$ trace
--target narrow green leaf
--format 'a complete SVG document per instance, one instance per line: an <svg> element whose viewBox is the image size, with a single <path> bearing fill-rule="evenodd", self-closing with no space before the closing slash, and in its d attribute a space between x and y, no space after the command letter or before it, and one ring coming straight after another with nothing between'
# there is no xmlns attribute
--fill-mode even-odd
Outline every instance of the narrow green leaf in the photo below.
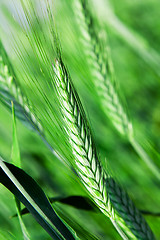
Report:
<svg viewBox="0 0 160 240"><path fill-rule="evenodd" d="M15 197L17 211L19 220L23 235L24 240L30 240L30 236L23 221L21 213L21 204L19 200Z"/></svg>
<svg viewBox="0 0 160 240"><path fill-rule="evenodd" d="M12 135L13 133L12 137L13 141L12 139L13 143L12 146L12 151L11 155L12 163L18 167L22 166L21 165L20 153L18 141L16 128L16 124L15 113L13 101L12 102Z"/></svg>
<svg viewBox="0 0 160 240"><path fill-rule="evenodd" d="M66 204L79 209L90 211L97 211L99 210L92 202L88 197L76 196L72 196L64 197L61 196L57 197L49 198L50 202L53 203L57 202L59 203ZM60 209L62 208L59 206L55 206L56 210L62 219L64 219L76 232L79 237L83 236L83 239L97 240L97 239L93 234L89 232L80 225L78 223L75 218L74 220L69 214L64 211L64 208ZM21 210L21 215L24 215L29 213L30 212L26 209L28 208L25 208ZM15 215L11 217L17 217L17 214L15 214Z"/></svg>
<svg viewBox="0 0 160 240"><path fill-rule="evenodd" d="M20 153L19 147L17 134L16 127L16 121L15 116L14 105L12 101L12 129L13 133L12 140L12 148L11 159L14 164L19 167L21 166L21 162ZM21 208L20 201L15 197L14 197L15 199L16 207L19 221L23 235L24 240L30 240L30 237L28 232L23 221L21 214Z"/></svg>
<svg viewBox="0 0 160 240"><path fill-rule="evenodd" d="M18 199L20 201L24 204L34 217L37 221L49 234L54 240L62 239L66 239L70 240L75 239L72 234L65 225L60 219L55 212L49 202L43 191L33 179L21 169L18 168L13 165L3 161L1 157L0 159L0 182L14 194Z"/></svg>
<svg viewBox="0 0 160 240"><path fill-rule="evenodd" d="M78 223L78 218L74 218L73 216L68 213L68 211L65 211L65 208L62 208L58 206L55 206L56 210L62 219L64 219L69 225L70 226L75 230L79 238L76 238L76 240L82 239L86 240L87 239L92 240L96 240L100 239L96 237L92 232L88 231L86 227L81 225L81 224Z"/></svg>
<svg viewBox="0 0 160 240"><path fill-rule="evenodd" d="M58 202L60 203L69 205L73 207L81 210L94 211L99 211L99 210L95 204L91 201L89 197L77 196L70 196L66 197L58 196L60 197L55 197L49 198L49 201L52 203ZM30 212L26 209L28 208L23 208L21 211L21 215L25 215L26 214ZM16 214L14 215L12 216L14 217L18 215Z"/></svg>

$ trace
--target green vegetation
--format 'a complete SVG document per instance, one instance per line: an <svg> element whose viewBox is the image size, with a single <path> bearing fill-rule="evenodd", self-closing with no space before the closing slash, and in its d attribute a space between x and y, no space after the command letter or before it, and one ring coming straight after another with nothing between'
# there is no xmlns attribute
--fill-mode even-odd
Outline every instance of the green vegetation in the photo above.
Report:
<svg viewBox="0 0 160 240"><path fill-rule="evenodd" d="M158 227L160 223L159 215L160 205L159 183L160 177L159 132L159 64L160 60L159 49L159 40L158 11L159 3L150 0L132 3L127 0L122 0L120 5L114 0L107 0L93 1L81 0L57 1L17 0L13 2L2 0L0 14L1 25L0 32L0 112L1 116L0 125L0 204L0 235L2 239L99 239L159 239L160 231Z"/></svg>

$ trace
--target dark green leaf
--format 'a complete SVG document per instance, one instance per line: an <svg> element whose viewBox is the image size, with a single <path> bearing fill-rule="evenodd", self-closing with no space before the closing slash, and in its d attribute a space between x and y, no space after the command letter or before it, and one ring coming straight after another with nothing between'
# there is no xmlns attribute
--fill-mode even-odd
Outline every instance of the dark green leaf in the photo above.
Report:
<svg viewBox="0 0 160 240"><path fill-rule="evenodd" d="M49 198L49 200L51 203L58 202L69 205L78 209L90 211L99 211L99 210L96 206L88 197L80 196L70 196L66 197L58 196L60 197L55 197ZM25 208L21 210L21 215L25 215L26 214L30 212L26 209L28 208ZM17 214L16 213L13 217L17 216Z"/></svg>
<svg viewBox="0 0 160 240"><path fill-rule="evenodd" d="M98 210L98 209L94 203L87 197L83 196L70 196L66 197L61 197L51 198L49 199L51 203L59 201L57 202L59 202L69 205L78 209L86 210L91 211L93 211Z"/></svg>
<svg viewBox="0 0 160 240"><path fill-rule="evenodd" d="M27 174L22 170L9 163L0 160L0 182L7 188L26 206L30 213L34 216L37 221L50 235L53 239L62 239L64 238L70 240L75 239L71 233L57 215L50 204L47 198L42 190L34 180Z"/></svg>

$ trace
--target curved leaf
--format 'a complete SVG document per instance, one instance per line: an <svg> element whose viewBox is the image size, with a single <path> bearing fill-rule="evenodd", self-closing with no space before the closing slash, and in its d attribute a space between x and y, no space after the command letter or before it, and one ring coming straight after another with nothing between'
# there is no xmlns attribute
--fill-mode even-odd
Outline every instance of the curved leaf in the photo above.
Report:
<svg viewBox="0 0 160 240"><path fill-rule="evenodd" d="M18 199L20 201L24 204L34 217L41 226L49 233L53 240L54 239L66 239L70 240L75 239L72 234L65 225L60 219L55 212L49 202L43 191L33 179L21 169L13 165L6 162L4 162L0 157L0 182L14 194Z"/></svg>
<svg viewBox="0 0 160 240"><path fill-rule="evenodd" d="M59 197L55 197L49 198L50 203L58 202L60 203L69 205L73 207L81 210L94 211L99 211L99 210L95 204L88 198L90 197L78 196L70 196L66 197L60 196ZM30 212L26 209L28 208L23 208L21 211L21 215L25 215L26 214ZM14 215L12 216L15 217L18 215L16 214Z"/></svg>

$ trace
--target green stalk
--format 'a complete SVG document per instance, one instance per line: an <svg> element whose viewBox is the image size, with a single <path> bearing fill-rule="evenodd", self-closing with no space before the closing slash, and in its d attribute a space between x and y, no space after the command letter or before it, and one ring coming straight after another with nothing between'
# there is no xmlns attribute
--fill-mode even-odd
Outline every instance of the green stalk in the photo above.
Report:
<svg viewBox="0 0 160 240"><path fill-rule="evenodd" d="M136 150L137 154L141 157L149 168L154 174L157 178L158 179L160 180L160 171L155 165L152 160L142 147L136 140L137 139L132 138L131 137L130 142L135 150Z"/></svg>

